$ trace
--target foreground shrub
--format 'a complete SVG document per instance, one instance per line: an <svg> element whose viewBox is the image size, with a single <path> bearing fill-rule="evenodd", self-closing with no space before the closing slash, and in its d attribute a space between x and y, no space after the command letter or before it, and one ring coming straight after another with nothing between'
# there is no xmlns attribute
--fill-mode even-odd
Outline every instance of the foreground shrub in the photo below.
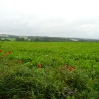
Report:
<svg viewBox="0 0 99 99"><path fill-rule="evenodd" d="M88 97L97 97L94 99L97 99L98 95L98 88L96 91L95 88L96 84L98 85L98 81L97 83L94 83L95 82L94 78L93 80L87 75L86 70L84 70L76 69L71 71L67 69L61 70L57 68L48 67L42 68L33 67L31 70L28 66L27 66L20 64L21 65L9 66L10 67L5 66L1 68L0 69L1 74L0 75L0 98L3 99L24 99L55 99L53 98L60 99L92 99Z"/></svg>

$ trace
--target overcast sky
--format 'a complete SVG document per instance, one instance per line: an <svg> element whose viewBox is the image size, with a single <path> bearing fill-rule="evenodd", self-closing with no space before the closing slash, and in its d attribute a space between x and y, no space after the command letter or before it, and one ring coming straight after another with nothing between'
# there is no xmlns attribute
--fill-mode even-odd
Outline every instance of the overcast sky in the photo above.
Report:
<svg viewBox="0 0 99 99"><path fill-rule="evenodd" d="M4 34L23 35L42 36L66 37L70 37L89 38L94 38L99 39L99 0L0 0L0 34Z"/></svg>

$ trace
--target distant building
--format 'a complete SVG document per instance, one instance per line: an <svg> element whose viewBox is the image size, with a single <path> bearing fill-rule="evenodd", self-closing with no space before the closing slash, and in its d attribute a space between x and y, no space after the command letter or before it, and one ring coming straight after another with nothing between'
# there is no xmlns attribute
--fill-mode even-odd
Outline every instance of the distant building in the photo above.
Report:
<svg viewBox="0 0 99 99"><path fill-rule="evenodd" d="M79 41L76 39L70 39L73 41Z"/></svg>

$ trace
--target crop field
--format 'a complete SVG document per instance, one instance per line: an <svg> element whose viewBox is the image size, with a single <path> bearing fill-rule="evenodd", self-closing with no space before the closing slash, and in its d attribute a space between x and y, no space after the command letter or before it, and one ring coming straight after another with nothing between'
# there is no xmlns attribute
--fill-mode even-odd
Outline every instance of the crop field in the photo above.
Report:
<svg viewBox="0 0 99 99"><path fill-rule="evenodd" d="M11 41L13 42L0 42L0 99L99 99L99 42L17 42Z"/></svg>

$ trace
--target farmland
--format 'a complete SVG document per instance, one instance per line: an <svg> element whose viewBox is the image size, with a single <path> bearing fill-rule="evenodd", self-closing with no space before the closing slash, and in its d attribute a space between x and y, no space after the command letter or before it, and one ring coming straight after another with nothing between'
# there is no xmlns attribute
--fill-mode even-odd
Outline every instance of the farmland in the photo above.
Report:
<svg viewBox="0 0 99 99"><path fill-rule="evenodd" d="M99 99L99 43L97 42L0 42L0 99Z"/></svg>

